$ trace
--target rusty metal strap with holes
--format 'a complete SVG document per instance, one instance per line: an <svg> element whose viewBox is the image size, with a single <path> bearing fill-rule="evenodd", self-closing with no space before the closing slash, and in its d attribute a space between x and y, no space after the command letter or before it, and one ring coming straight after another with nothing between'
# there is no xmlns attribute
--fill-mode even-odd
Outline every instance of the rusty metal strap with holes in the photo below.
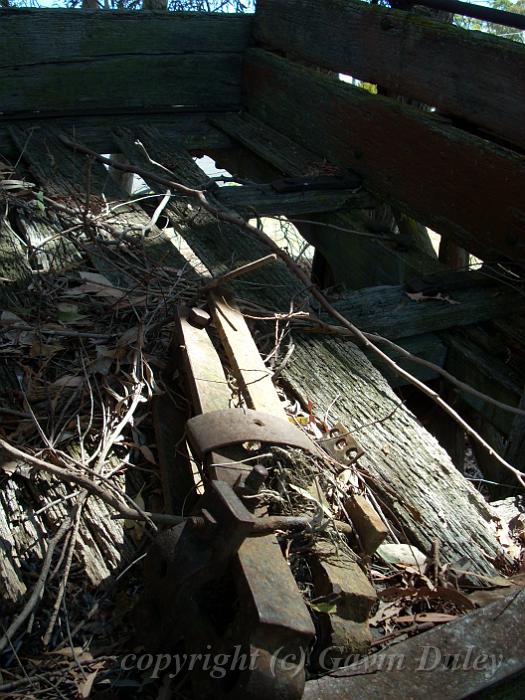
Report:
<svg viewBox="0 0 525 700"><path fill-rule="evenodd" d="M187 421L187 436L191 446L200 458L211 452L227 446L238 445L248 442L259 442L263 444L293 447L302 449L316 456L320 455L318 449L313 441L297 427L291 423L278 417L251 409L238 408L215 411L198 415Z"/></svg>
<svg viewBox="0 0 525 700"><path fill-rule="evenodd" d="M347 466L355 463L364 453L363 449L353 437L345 426L340 423L336 423L330 431L330 438L321 440L318 444L330 455L339 462Z"/></svg>

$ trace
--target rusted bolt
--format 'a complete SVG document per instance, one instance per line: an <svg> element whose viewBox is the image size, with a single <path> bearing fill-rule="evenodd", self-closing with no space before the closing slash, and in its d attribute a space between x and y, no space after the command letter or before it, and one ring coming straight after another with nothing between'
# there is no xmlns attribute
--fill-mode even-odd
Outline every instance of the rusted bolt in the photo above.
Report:
<svg viewBox="0 0 525 700"><path fill-rule="evenodd" d="M192 307L189 312L187 319L190 324L196 328L203 329L208 326L211 321L210 315L204 310L197 307Z"/></svg>
<svg viewBox="0 0 525 700"><path fill-rule="evenodd" d="M200 516L190 516L187 521L187 527L203 535L203 536L210 535L217 526L217 522L213 516L206 509L202 509Z"/></svg>
<svg viewBox="0 0 525 700"><path fill-rule="evenodd" d="M260 488L269 476L269 472L264 466L260 464L256 464L250 472L246 477L245 482L245 488L254 493L258 492Z"/></svg>

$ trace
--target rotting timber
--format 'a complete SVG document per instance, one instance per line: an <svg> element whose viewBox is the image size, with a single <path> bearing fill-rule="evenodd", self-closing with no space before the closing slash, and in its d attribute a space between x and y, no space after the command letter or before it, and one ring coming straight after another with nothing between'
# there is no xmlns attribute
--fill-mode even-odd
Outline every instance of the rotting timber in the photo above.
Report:
<svg viewBox="0 0 525 700"><path fill-rule="evenodd" d="M370 560L381 541L408 543L428 556L435 575L433 592L438 599L452 579L478 587L512 571L513 560L497 535L502 526L496 511L463 475L465 435L457 425L414 398L406 381L321 310L305 284L279 259L219 285L209 281L273 252L264 241L227 218L231 210L245 217L282 216L294 221L324 266L316 281L339 285L326 292L334 309L360 329L396 342L386 353L452 403L499 455L524 470L524 361L525 161L523 154L525 114L525 49L517 44L454 28L411 13L348 2L304 3L297 0L260 0L255 16L32 10L0 10L0 153L3 158L0 193L7 206L0 222L3 324L11 348L29 326L41 333L78 333L66 313L58 325L29 313L39 296L34 281L86 274L85 295L113 294L147 307L155 271L165 268L175 283L155 290L168 314L160 326L174 335L156 379L166 390L152 402L163 506L149 507L186 520L158 535L147 562L143 620L152 650L170 651L183 640L187 652L229 653L238 645L258 660L255 667L218 685L204 673L189 674L197 697L302 697L306 674L319 669L323 649L339 647L343 656L365 653L373 640L368 622L378 594L369 579ZM20 565L45 560L45 547L29 558L31 542L69 516L70 491L59 482L39 502L27 464L6 459L6 486L0 495L0 571L5 603L21 603L28 587ZM97 586L132 557L133 542L106 502L80 494L86 501L70 541L91 586ZM468 677L439 695L456 700L497 686L512 699L524 664L508 658L492 681ZM16 355L5 355L2 415L33 420ZM437 257L417 221L481 259L478 271L451 269ZM154 199L133 201L96 158L100 152L116 154L112 176L120 165L140 172ZM493 498L516 493L517 480L490 454L473 442L482 476L494 485ZM196 164L193 155L209 154L230 171L239 186L219 188ZM342 675L327 682L306 681L306 697L343 697L356 686ZM111 446L103 444L90 479L118 472L117 421ZM265 365L260 352L273 323L288 325L286 351L279 342ZM84 444L71 441L71 455L56 453L48 439L37 453L81 467ZM345 72L385 87L380 97L343 83L331 71ZM483 634L502 634L478 612L469 643L483 652ZM131 354L142 351L145 336L159 321L156 316L125 344ZM123 250L132 240L128 267L106 252ZM419 109L386 94L421 100L437 110ZM523 623L521 606L509 604L515 630ZM318 446L297 426L321 430ZM70 377L64 387L82 391L82 378ZM111 374L104 380L117 399L120 389ZM40 339L29 368L44 356ZM302 410L292 426L289 409L294 403ZM203 195L212 208L202 208L192 190ZM288 505L264 500L277 492ZM186 195L169 182L189 188ZM334 491L345 503L334 505Z"/></svg>

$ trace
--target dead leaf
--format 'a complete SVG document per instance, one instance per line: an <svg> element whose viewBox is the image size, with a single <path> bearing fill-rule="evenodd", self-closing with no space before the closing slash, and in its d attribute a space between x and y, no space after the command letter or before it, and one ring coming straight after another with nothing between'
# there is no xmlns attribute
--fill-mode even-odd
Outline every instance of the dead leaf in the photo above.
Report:
<svg viewBox="0 0 525 700"><path fill-rule="evenodd" d="M107 297L119 300L123 298L128 292L116 288L112 286L109 286L88 282L78 286L65 292L63 295L73 297L83 296L86 294L94 294L99 297Z"/></svg>
<svg viewBox="0 0 525 700"><path fill-rule="evenodd" d="M485 589L476 591L469 595L469 599L474 602L477 606L482 607L488 604L504 598L508 596L511 590L525 587L525 574L518 574L504 581L506 585L495 589Z"/></svg>
<svg viewBox="0 0 525 700"><path fill-rule="evenodd" d="M394 601L403 598L410 598L416 600L432 599L452 603L459 611L466 611L474 609L475 606L470 598L456 589L450 588L438 587L434 590L424 586L416 588L410 587L404 589L397 586L392 586L378 592L378 597L383 601Z"/></svg>
<svg viewBox="0 0 525 700"><path fill-rule="evenodd" d="M113 286L110 280L102 274L85 271L80 271L79 276L83 279L94 283L99 285L111 287Z"/></svg>
<svg viewBox="0 0 525 700"><path fill-rule="evenodd" d="M140 330L139 326L135 326L125 331L123 335L117 340L117 346L123 346L127 347L138 340Z"/></svg>
<svg viewBox="0 0 525 700"><path fill-rule="evenodd" d="M83 383L83 378L79 376L69 375L65 375L52 383L51 382L50 387L57 389L72 389L79 388Z"/></svg>
<svg viewBox="0 0 525 700"><path fill-rule="evenodd" d="M422 292L414 292L416 293L405 292L406 296L412 300L418 302L430 300L436 301L443 301L454 305L462 303L452 299L448 296L443 295L441 292L434 295L426 295Z"/></svg>
<svg viewBox="0 0 525 700"><path fill-rule="evenodd" d="M51 357L61 351L64 347L59 344L49 344L45 343L38 339L34 339L31 348L30 353L30 357Z"/></svg>
<svg viewBox="0 0 525 700"><path fill-rule="evenodd" d="M0 315L0 320L2 323L2 325L9 325L19 323L25 323L22 318L13 313L9 311L4 310Z"/></svg>
<svg viewBox="0 0 525 700"><path fill-rule="evenodd" d="M96 670L86 674L85 677L79 685L78 688L79 694L81 698L89 698L92 688L94 681L98 674L98 670Z"/></svg>
<svg viewBox="0 0 525 700"><path fill-rule="evenodd" d="M74 323L83 319L87 318L86 315L79 313L79 308L77 305L68 303L60 303L57 305L58 311L57 318L59 322L66 323Z"/></svg>
<svg viewBox="0 0 525 700"><path fill-rule="evenodd" d="M74 647L69 646L65 646L57 650L46 652L50 655L57 655L62 656L68 658L76 658L81 661L92 661L93 657L91 653L78 646Z"/></svg>
<svg viewBox="0 0 525 700"><path fill-rule="evenodd" d="M140 445L139 449L142 454L149 463L156 465L156 461L154 456L153 453L149 447L145 445Z"/></svg>

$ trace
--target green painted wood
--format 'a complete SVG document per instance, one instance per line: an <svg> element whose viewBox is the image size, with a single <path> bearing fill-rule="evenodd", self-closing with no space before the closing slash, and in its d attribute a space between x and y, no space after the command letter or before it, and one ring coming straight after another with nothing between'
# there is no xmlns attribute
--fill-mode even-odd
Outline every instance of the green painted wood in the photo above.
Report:
<svg viewBox="0 0 525 700"><path fill-rule="evenodd" d="M525 47L519 43L477 32L463 30L421 15L394 10L353 0L258 0L253 37L261 45L300 60L379 85L393 93L416 99L521 147L525 147Z"/></svg>
<svg viewBox="0 0 525 700"><path fill-rule="evenodd" d="M374 95L259 49L252 49L247 53L245 76L245 102L251 114L336 164L353 169L364 178L366 187L417 220L438 232L449 235L468 250L490 259L506 256L518 260L525 260L525 237L524 232L525 208L522 195L525 185L525 157L448 125L444 120L387 98Z"/></svg>
<svg viewBox="0 0 525 700"><path fill-rule="evenodd" d="M49 112L59 111L80 114L98 109L136 110L178 106L217 108L235 107L240 101L242 56L249 37L249 17L193 13L117 12L18 9L0 12L0 104L4 113Z"/></svg>

